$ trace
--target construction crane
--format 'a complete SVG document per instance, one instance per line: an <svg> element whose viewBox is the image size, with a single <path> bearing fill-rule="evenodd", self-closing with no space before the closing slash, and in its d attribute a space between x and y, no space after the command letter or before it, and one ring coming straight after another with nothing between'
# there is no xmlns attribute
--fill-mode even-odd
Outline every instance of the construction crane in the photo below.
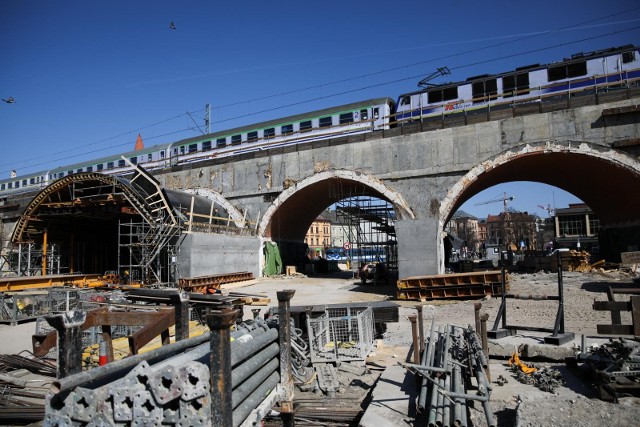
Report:
<svg viewBox="0 0 640 427"><path fill-rule="evenodd" d="M553 208L551 208L550 204L546 204L548 205L546 207L542 205L536 205L540 208L547 211L549 217L550 216L551 216L554 211L555 213L555 209Z"/></svg>
<svg viewBox="0 0 640 427"><path fill-rule="evenodd" d="M515 198L515 196L508 196L505 192L502 197L496 199L490 200L484 202L476 203L475 206L499 202L503 202L504 210L504 212L507 212L507 201L513 201Z"/></svg>

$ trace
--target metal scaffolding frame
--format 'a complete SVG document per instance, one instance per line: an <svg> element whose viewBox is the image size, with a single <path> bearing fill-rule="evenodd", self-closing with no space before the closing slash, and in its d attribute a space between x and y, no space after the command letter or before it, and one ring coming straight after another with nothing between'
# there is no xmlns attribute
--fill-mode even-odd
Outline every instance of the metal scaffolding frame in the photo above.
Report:
<svg viewBox="0 0 640 427"><path fill-rule="evenodd" d="M350 196L336 203L336 215L339 223L346 227L346 232L352 245L350 252L352 264L361 263L382 263L389 272L397 271L398 266L397 259L397 239L395 231L395 212L392 204L384 200L370 196Z"/></svg>
<svg viewBox="0 0 640 427"><path fill-rule="evenodd" d="M46 266L44 266L47 275L52 275L61 274L61 258L59 245L53 244L46 244L46 252L43 245L32 242L26 242L22 243L5 245L3 241L0 259L0 276L34 276L43 274L43 259L46 259Z"/></svg>

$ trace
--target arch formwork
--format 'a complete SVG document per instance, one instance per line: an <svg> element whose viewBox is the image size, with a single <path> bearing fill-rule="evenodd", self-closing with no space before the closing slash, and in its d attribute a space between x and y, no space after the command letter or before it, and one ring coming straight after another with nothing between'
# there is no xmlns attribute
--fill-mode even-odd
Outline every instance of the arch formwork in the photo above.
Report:
<svg viewBox="0 0 640 427"><path fill-rule="evenodd" d="M566 190L584 201L598 215L603 226L616 227L627 227L637 231L640 226L640 161L632 156L618 150L587 142L569 141L547 141L533 144L524 144L504 151L482 162L471 169L449 190L440 206L439 219L439 228L444 239L444 227L456 210L468 199L482 190L498 184L513 181L531 181L544 183ZM439 272L444 272L444 247L441 238L438 247Z"/></svg>

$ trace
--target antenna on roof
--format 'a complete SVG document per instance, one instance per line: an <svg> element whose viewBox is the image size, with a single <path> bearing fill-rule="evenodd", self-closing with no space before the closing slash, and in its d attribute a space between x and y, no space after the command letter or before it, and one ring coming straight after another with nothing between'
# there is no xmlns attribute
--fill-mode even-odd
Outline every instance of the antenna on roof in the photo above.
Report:
<svg viewBox="0 0 640 427"><path fill-rule="evenodd" d="M437 70L420 81L418 84L419 87L429 87L434 85L428 82L436 78L437 77L446 75L450 75L451 73L448 67L444 66L446 67L441 67L437 68Z"/></svg>

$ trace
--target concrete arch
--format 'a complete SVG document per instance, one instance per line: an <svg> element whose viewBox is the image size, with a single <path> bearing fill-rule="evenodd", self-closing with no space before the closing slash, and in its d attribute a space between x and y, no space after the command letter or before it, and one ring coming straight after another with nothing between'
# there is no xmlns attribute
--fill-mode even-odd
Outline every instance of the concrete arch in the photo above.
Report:
<svg viewBox="0 0 640 427"><path fill-rule="evenodd" d="M587 142L571 141L547 141L538 143L519 145L486 160L472 168L450 189L440 206L439 230L444 230L444 226L456 210L468 199L482 190L501 183L513 181L529 181L545 183L565 190L578 197L590 206L599 217L602 225L620 226L640 223L640 161L625 153L605 146ZM440 262L440 271L444 270L444 249L440 241L438 253Z"/></svg>
<svg viewBox="0 0 640 427"><path fill-rule="evenodd" d="M244 224L243 214L224 197L219 193L207 188L198 188L194 189L188 189L182 190L186 193L204 197L212 201L224 209L237 227L242 228Z"/></svg>
<svg viewBox="0 0 640 427"><path fill-rule="evenodd" d="M259 225L259 235L268 238L299 239L303 238L309 225L324 208L348 196L349 191L351 195L359 192L386 200L394 206L398 218L406 217L412 219L416 219L414 213L401 194L373 176L358 171L344 170L329 170L317 173L291 185L282 192L269 207L262 218ZM295 227L292 232L284 233L278 223L281 218L291 218L296 216L300 225ZM337 187L324 193L327 187L335 184ZM291 205L289 212L282 212L286 205ZM306 213L304 207L309 208L310 204L320 209L308 209ZM302 214L307 214L308 218L301 218Z"/></svg>

